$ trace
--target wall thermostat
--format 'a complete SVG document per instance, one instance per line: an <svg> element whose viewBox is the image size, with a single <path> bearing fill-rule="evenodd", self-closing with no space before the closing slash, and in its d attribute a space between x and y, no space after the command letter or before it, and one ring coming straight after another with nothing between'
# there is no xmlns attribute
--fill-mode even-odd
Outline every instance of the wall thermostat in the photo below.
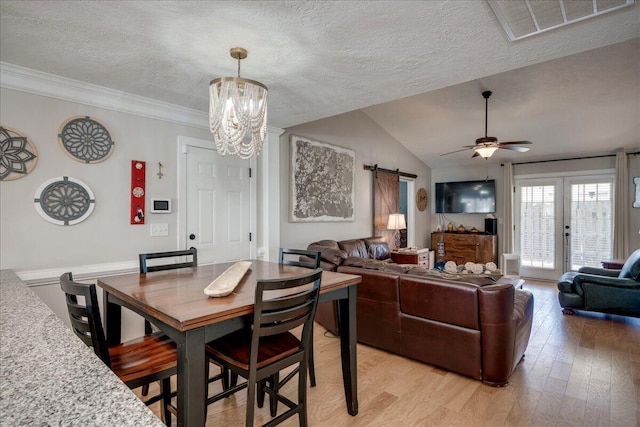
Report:
<svg viewBox="0 0 640 427"><path fill-rule="evenodd" d="M151 198L151 206L150 213L171 213L171 198Z"/></svg>

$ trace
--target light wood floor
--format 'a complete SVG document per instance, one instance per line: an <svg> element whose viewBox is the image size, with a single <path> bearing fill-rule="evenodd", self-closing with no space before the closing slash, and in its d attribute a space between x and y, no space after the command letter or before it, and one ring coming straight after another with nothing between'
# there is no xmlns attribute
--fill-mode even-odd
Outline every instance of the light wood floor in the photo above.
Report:
<svg viewBox="0 0 640 427"><path fill-rule="evenodd" d="M358 344L358 376L359 414L353 418L346 413L340 368L339 341L318 325L314 335L317 386L308 390L308 418L310 426L559 426L640 426L640 319L583 312L573 316L563 316L557 300L556 283L528 281L524 287L533 292L535 301L533 328L525 359L516 369L507 388L494 388L477 381L399 356ZM246 396L245 391L209 406L207 426L244 426ZM256 426L270 419L266 404L262 409L256 408ZM296 382L292 381L284 387L291 399L296 401ZM281 425L294 427L299 423L296 416ZM158 415L159 403L151 408Z"/></svg>

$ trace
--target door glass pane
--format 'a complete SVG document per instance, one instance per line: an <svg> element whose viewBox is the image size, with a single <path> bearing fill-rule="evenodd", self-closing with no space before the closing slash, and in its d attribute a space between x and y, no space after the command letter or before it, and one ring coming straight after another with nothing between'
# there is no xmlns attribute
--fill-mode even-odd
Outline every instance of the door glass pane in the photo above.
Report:
<svg viewBox="0 0 640 427"><path fill-rule="evenodd" d="M582 266L601 267L601 261L612 258L613 214L612 193L613 189L612 182L599 182L595 183L580 183L571 185L571 218L570 269L577 270Z"/></svg>
<svg viewBox="0 0 640 427"><path fill-rule="evenodd" d="M521 224L520 245L521 266L555 269L555 185L538 185L526 186L522 185L521 188L520 219Z"/></svg>

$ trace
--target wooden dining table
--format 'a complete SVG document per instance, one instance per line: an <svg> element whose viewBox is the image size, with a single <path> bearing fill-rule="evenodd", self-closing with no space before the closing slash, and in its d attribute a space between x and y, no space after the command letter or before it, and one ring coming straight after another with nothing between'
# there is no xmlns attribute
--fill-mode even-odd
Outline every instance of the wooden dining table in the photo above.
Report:
<svg viewBox="0 0 640 427"><path fill-rule="evenodd" d="M250 259L252 265L232 294L219 298L208 297L202 290L234 263L224 263L150 273L143 275L136 273L99 278L97 283L104 293L106 334L109 347L121 343L121 307L125 307L141 315L169 336L177 345L177 402L179 426L205 426L205 343L250 325L254 306L256 282L261 279L284 278L308 273L309 269ZM324 271L321 282L319 301L337 300L340 336L340 346L344 389L347 411L354 416L358 413L356 334L356 306L357 284L361 282L361 276Z"/></svg>

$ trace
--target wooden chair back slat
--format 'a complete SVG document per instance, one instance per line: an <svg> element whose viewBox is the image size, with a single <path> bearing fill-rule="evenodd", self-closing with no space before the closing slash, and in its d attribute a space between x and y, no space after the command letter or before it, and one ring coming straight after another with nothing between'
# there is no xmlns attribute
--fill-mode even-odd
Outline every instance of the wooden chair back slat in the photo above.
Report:
<svg viewBox="0 0 640 427"><path fill-rule="evenodd" d="M301 340L303 349L307 348L313 317L316 309L322 270L318 268L305 274L285 279L277 279L261 280L257 282L255 302L253 330L251 353L251 360L257 361L258 345L259 337L277 334L289 331L303 324L302 338ZM279 297L275 299L264 300L264 290L284 290L298 287L308 285L310 288L290 296Z"/></svg>
<svg viewBox="0 0 640 427"><path fill-rule="evenodd" d="M63 274L60 278L60 285L63 292L65 293L70 320L74 333L86 344L92 347L96 355L101 358L106 365L111 367L111 362L102 324L100 314L95 285L79 283L73 281L72 273L68 272ZM82 296L84 299L84 306L78 302L77 296Z"/></svg>
<svg viewBox="0 0 640 427"><path fill-rule="evenodd" d="M303 267L307 268L316 269L320 267L320 252L300 249L280 248L279 253L279 263L283 265L287 265ZM304 256L312 259L314 262L300 261L300 256ZM295 256L295 259L287 259L286 256Z"/></svg>
<svg viewBox="0 0 640 427"><path fill-rule="evenodd" d="M149 272L160 271L190 267L197 267L197 248L191 248L187 250L172 251L153 253L147 253L139 254L139 265L141 274L145 274ZM191 257L192 261L182 262L174 262L158 265L148 265L147 261L153 259L182 257L184 256Z"/></svg>

